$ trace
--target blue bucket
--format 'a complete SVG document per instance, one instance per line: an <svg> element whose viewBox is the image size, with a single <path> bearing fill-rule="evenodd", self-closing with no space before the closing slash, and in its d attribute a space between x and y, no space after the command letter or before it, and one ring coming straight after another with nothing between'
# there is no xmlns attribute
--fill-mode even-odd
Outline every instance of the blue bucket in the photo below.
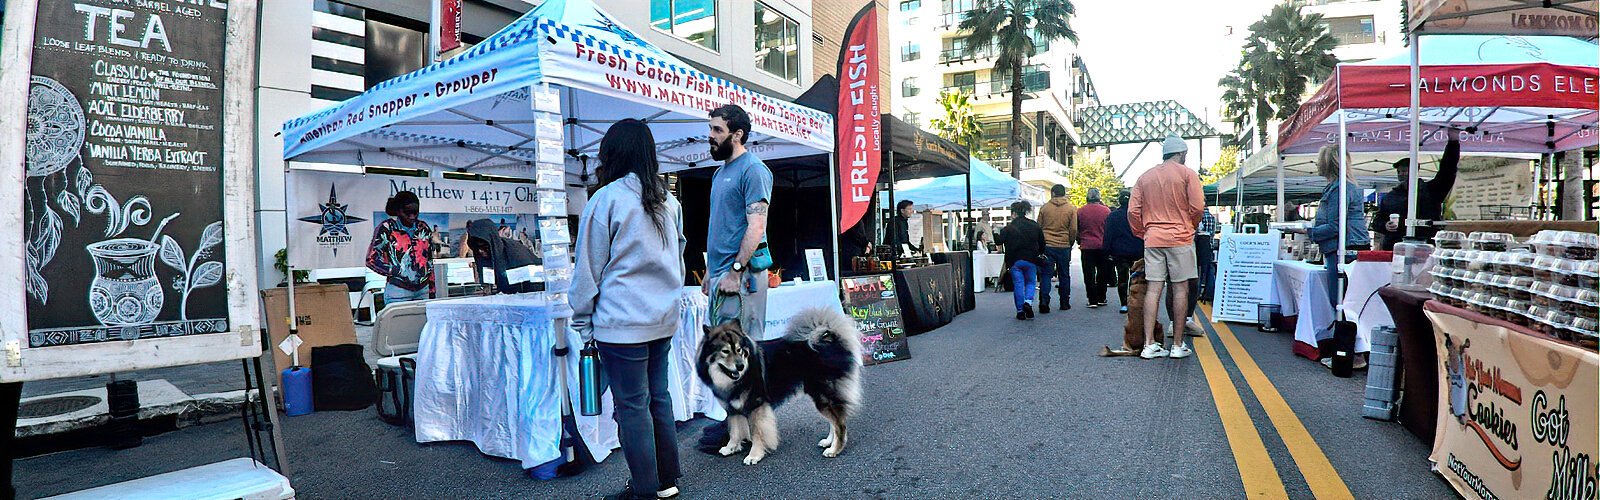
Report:
<svg viewBox="0 0 1600 500"><path fill-rule="evenodd" d="M281 374L284 406L284 410L287 416L296 416L309 414L314 411L311 369L297 366L282 370Z"/></svg>
<svg viewBox="0 0 1600 500"><path fill-rule="evenodd" d="M566 463L563 457L558 458L532 468L528 469L528 473L531 478L536 480L545 481L551 480L556 478L558 474L558 468Z"/></svg>

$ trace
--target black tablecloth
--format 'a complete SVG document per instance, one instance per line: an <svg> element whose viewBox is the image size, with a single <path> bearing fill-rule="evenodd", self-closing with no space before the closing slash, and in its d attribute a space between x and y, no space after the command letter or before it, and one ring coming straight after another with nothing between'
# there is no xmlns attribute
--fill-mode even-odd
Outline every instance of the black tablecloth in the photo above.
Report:
<svg viewBox="0 0 1600 500"><path fill-rule="evenodd" d="M1433 325L1424 314L1423 304L1433 297L1424 289L1396 286L1385 286L1378 291L1394 320L1399 337L1399 379L1403 390L1397 419L1405 428L1430 446L1434 441L1436 428L1438 397L1438 365Z"/></svg>
<svg viewBox="0 0 1600 500"><path fill-rule="evenodd" d="M952 266L951 270L954 281L957 313L964 313L975 309L975 294L972 285L975 279L971 256L968 252L947 252L932 254L933 263L948 264Z"/></svg>
<svg viewBox="0 0 1600 500"><path fill-rule="evenodd" d="M949 264L939 264L920 268L899 269L894 272L895 284L899 298L906 332L913 335L923 333L947 324L952 321L957 312L957 296L954 277Z"/></svg>

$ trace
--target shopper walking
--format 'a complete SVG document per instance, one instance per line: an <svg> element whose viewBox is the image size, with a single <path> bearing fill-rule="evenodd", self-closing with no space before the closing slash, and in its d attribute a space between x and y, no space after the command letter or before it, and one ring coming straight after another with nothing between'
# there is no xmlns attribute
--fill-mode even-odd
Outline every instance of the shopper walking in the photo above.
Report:
<svg viewBox="0 0 1600 500"><path fill-rule="evenodd" d="M708 135L712 159L725 163L714 172L709 203L710 209L706 250L707 277L703 285L704 292L711 297L712 308L707 317L714 325L737 319L751 339L766 340L765 326L768 270L755 264L770 264L766 241L767 217L772 188L772 174L763 161L745 147L751 128L751 117L739 106L729 104L709 112ZM727 442L727 427L719 422L706 428L699 450L714 453ZM761 255L766 262L755 261Z"/></svg>
<svg viewBox="0 0 1600 500"><path fill-rule="evenodd" d="M1034 317L1033 303L1037 293L1038 273L1046 264L1044 254L1045 249L1043 228L1038 223L1028 218L1032 207L1027 201L1016 201L1010 207L1014 219L997 236L997 242L1004 246L1004 268L1009 270L1013 283L1013 292L1017 320L1025 320Z"/></svg>
<svg viewBox="0 0 1600 500"><path fill-rule="evenodd" d="M1159 357L1185 358L1193 354L1184 341L1184 325L1188 317L1189 281L1197 278L1198 268L1194 245L1194 234L1205 207L1201 183L1196 172L1185 165L1187 146L1183 138L1170 134L1162 143L1163 162L1140 176L1133 189L1128 212L1129 223L1133 233L1145 240L1145 271L1149 284L1144 303L1146 342L1140 357L1147 359ZM1169 350L1156 341L1156 322L1163 289L1167 289L1172 296L1168 308L1173 331L1172 345Z"/></svg>
<svg viewBox="0 0 1600 500"><path fill-rule="evenodd" d="M683 251L686 244L682 231L680 206L660 177L654 138L646 124L632 118L616 122L602 138L598 154L601 187L587 203L580 220L573 278L568 300L573 311L572 325L586 340L596 342L613 397L620 444L631 476L627 488L607 498L669 498L677 495L676 481L680 476L675 422L668 378L669 350L680 319L677 296L683 280Z"/></svg>
<svg viewBox="0 0 1600 500"><path fill-rule="evenodd" d="M412 191L400 191L386 201L385 213L390 217L376 227L367 252L366 267L374 272L387 278L387 284L384 290L385 305L427 299L434 285L431 264L433 231L430 225L420 221L420 200Z"/></svg>
<svg viewBox="0 0 1600 500"><path fill-rule="evenodd" d="M1079 250L1083 260L1082 271L1089 308L1098 308L1106 305L1106 287L1112 272L1109 257L1105 250L1105 224L1111 212L1110 208L1101 203L1101 194L1099 188L1089 188L1086 198L1086 204L1077 211Z"/></svg>
<svg viewBox="0 0 1600 500"><path fill-rule="evenodd" d="M1078 208L1067 199L1065 186L1059 184L1052 186L1052 198L1040 209L1039 222L1043 229L1046 259L1040 276L1039 311L1046 314L1050 312L1051 284L1052 277L1059 282L1060 310L1071 310L1071 280L1070 271L1073 246L1078 238Z"/></svg>
<svg viewBox="0 0 1600 500"><path fill-rule="evenodd" d="M1129 301L1128 290L1131 266L1137 261L1143 258L1144 250L1144 241L1133 233L1128 221L1128 210L1131 194L1127 189L1122 189L1118 196L1118 207L1108 215L1105 225L1104 249L1114 274L1108 283L1114 283L1119 295L1120 313L1126 314L1129 310ZM1135 297L1134 300L1143 300L1143 297Z"/></svg>

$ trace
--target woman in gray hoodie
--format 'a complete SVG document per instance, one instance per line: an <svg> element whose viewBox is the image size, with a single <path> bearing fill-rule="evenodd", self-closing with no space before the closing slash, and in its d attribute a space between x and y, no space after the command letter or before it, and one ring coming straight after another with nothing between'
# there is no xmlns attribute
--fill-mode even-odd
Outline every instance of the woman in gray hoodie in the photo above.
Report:
<svg viewBox="0 0 1600 500"><path fill-rule="evenodd" d="M581 217L575 251L576 261L569 299L574 314L572 325L587 341L596 341L613 397L621 447L632 477L629 486L610 498L670 498L677 495L676 481L680 477L673 409L668 383L668 358L672 337L679 323L679 298L684 281L683 254L686 242L682 232L680 206L660 177L653 136L646 123L628 118L613 125L602 138L598 155L601 187L588 202Z"/></svg>

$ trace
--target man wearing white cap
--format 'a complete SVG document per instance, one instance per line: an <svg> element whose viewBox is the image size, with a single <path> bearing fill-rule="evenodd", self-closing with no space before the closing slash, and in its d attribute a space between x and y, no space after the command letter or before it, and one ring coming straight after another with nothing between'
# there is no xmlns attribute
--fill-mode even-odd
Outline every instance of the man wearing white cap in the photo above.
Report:
<svg viewBox="0 0 1600 500"><path fill-rule="evenodd" d="M1184 343L1184 325L1189 314L1188 281L1198 278L1198 266L1194 243L1195 233L1205 207L1201 183L1196 172L1185 165L1187 148L1185 141L1176 135L1168 135L1162 143L1163 162L1140 176L1133 188L1128 214L1130 227L1135 235L1145 240L1145 271L1148 284L1144 311L1145 345L1140 357L1147 359L1160 357L1183 358L1193 353ZM1168 305L1173 337L1171 349L1164 348L1160 342L1164 335L1156 332L1158 310L1164 287L1172 294Z"/></svg>

